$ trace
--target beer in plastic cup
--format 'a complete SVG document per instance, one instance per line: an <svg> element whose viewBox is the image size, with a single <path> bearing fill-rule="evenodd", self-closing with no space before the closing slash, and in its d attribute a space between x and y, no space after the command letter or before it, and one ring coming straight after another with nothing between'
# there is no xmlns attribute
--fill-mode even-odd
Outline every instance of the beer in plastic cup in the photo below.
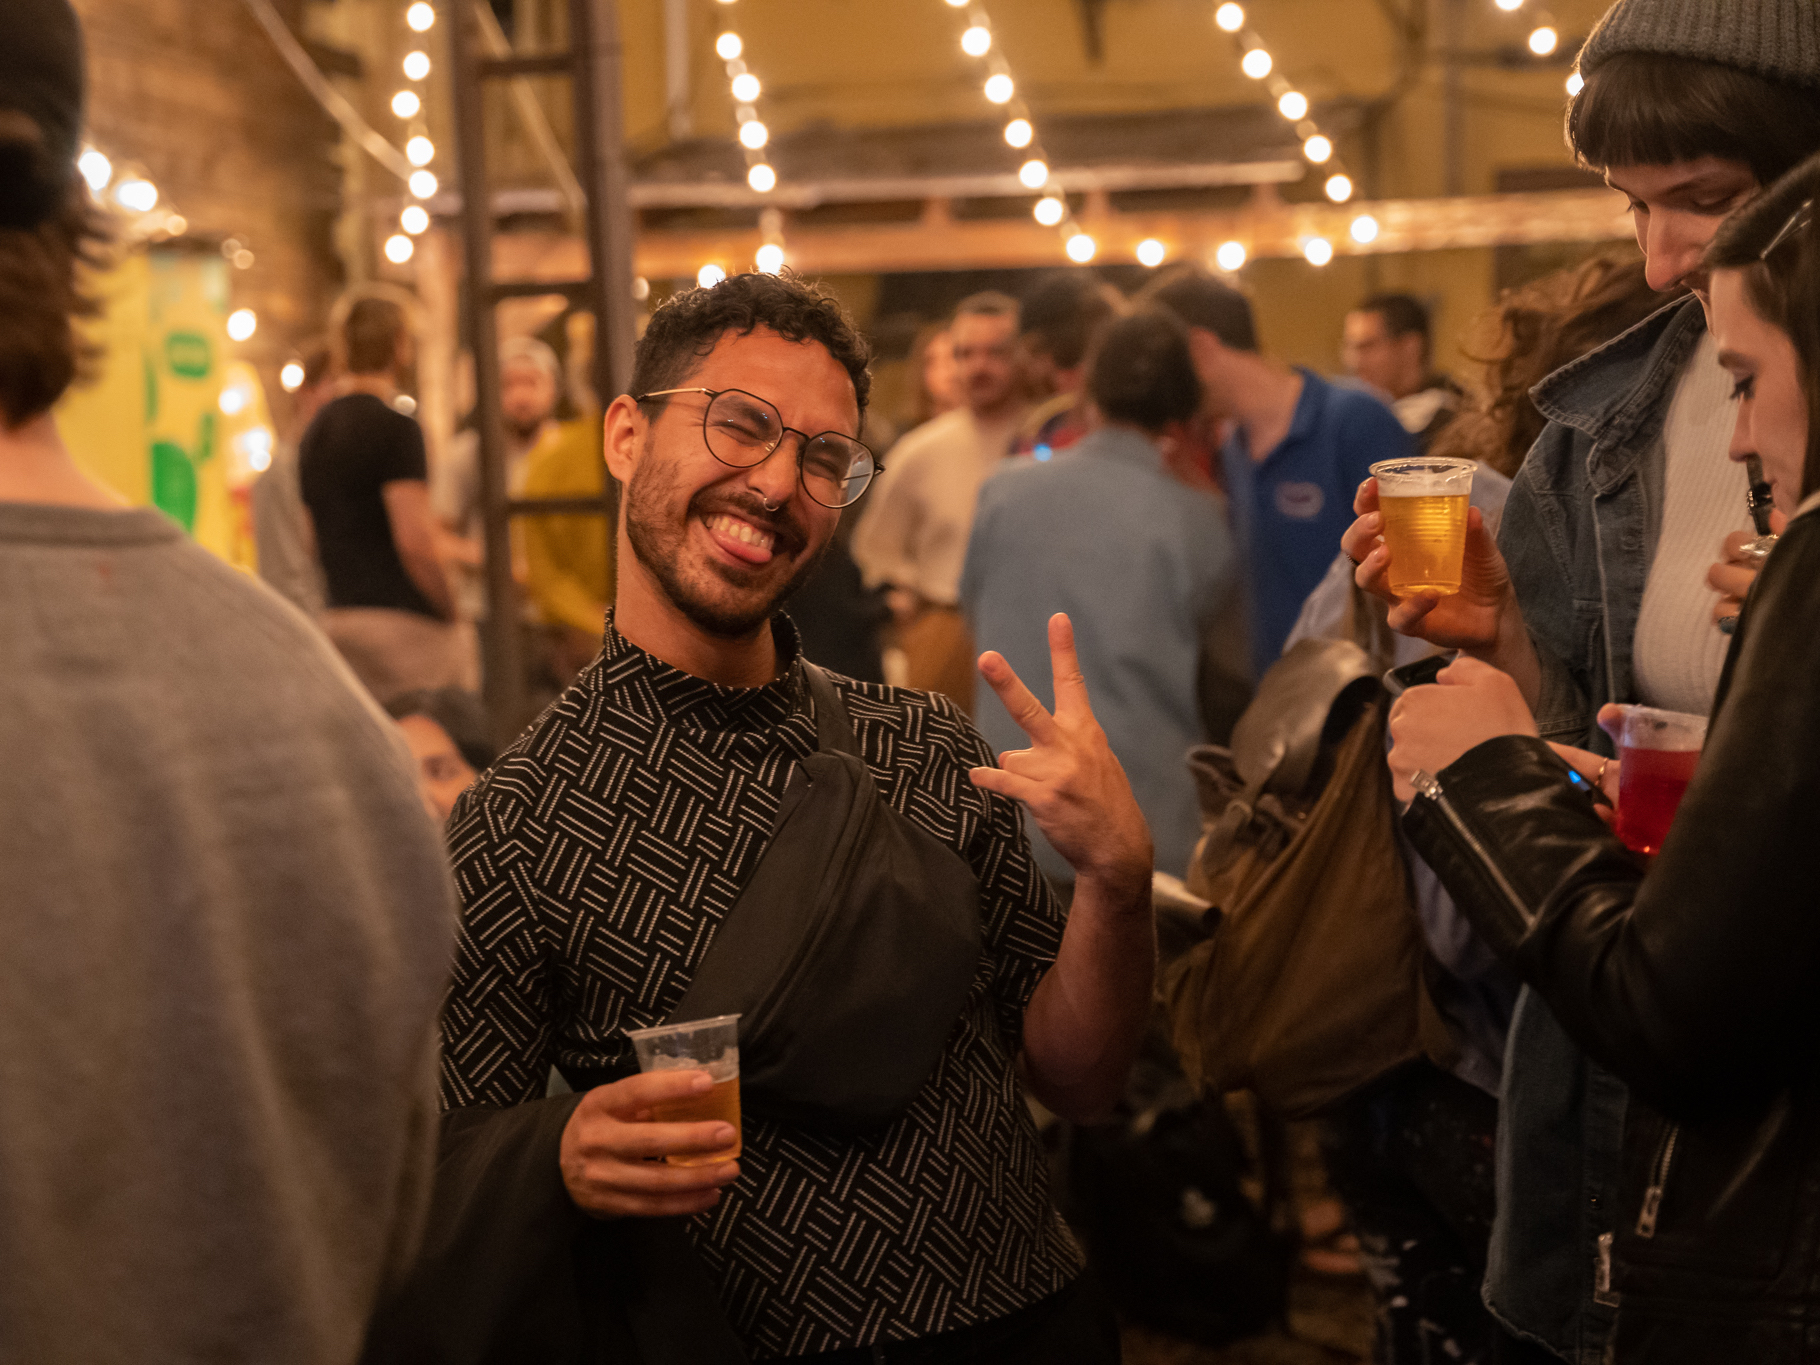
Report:
<svg viewBox="0 0 1820 1365"><path fill-rule="evenodd" d="M742 1151L739 1088L738 1014L626 1032L635 1047L641 1073L675 1070L706 1070L714 1084L707 1092L653 1105L654 1121L684 1123L720 1121L731 1125L736 1135L730 1148L703 1154L672 1154L665 1159L677 1166L704 1166L737 1159Z"/></svg>
<svg viewBox="0 0 1820 1365"><path fill-rule="evenodd" d="M1390 555L1388 579L1392 592L1401 597L1423 595L1446 596L1460 592L1470 492L1476 464L1471 460L1414 458L1376 463L1369 470L1377 481L1383 538Z"/></svg>
<svg viewBox="0 0 1820 1365"><path fill-rule="evenodd" d="M1658 853L1698 762L1707 727L1706 717L1639 706L1626 706L1620 741L1620 785L1616 830L1619 838L1632 850L1648 855Z"/></svg>

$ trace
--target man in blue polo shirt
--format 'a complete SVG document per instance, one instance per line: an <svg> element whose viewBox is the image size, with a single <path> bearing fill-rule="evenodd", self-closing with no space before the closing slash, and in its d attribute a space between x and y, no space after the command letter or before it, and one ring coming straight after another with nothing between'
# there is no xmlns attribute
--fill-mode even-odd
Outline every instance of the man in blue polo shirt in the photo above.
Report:
<svg viewBox="0 0 1820 1365"><path fill-rule="evenodd" d="M1260 355L1251 305L1241 293L1197 268L1184 266L1145 292L1144 300L1170 309L1186 324L1208 415L1231 422L1234 429L1221 454L1232 521L1247 574L1251 659L1254 682L1277 660L1306 598L1321 581L1352 518L1352 497L1374 462L1415 454L1412 442L1388 406L1365 392L1333 386L1312 371L1288 366Z"/></svg>

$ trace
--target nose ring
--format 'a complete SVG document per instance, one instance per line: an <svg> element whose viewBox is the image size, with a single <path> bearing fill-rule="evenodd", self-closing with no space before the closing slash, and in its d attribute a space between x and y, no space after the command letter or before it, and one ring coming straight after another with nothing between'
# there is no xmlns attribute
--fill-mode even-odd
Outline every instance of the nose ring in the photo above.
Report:
<svg viewBox="0 0 1820 1365"><path fill-rule="evenodd" d="M774 504L768 500L761 497L761 504L767 512L774 512L780 509L783 504L780 502Z"/></svg>

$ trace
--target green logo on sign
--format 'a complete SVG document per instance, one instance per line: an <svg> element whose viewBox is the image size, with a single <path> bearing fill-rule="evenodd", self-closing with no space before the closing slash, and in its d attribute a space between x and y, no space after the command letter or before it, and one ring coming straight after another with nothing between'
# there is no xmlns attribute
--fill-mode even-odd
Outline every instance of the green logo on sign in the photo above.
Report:
<svg viewBox="0 0 1820 1365"><path fill-rule="evenodd" d="M165 343L166 359L171 370L180 376L193 379L205 379L212 371L212 350L208 337L190 332L173 332L167 336Z"/></svg>

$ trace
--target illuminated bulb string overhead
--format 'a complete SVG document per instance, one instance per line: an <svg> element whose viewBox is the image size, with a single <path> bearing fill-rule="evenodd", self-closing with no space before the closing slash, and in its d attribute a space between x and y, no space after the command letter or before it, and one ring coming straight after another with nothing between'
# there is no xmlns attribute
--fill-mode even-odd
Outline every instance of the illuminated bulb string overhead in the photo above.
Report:
<svg viewBox="0 0 1820 1365"><path fill-rule="evenodd" d="M408 85L391 96L390 109L394 116L406 124L405 157L415 169L406 182L414 201L401 209L397 229L386 238L382 250L387 260L398 265L406 264L415 256L415 238L428 230L432 220L422 202L435 194L440 186L435 173L429 169L437 151L429 135L422 86L433 66L426 51L415 47L402 58L401 72ZM404 9L404 24L414 34L425 34L434 26L437 17L435 8L422 0L416 0Z"/></svg>
<svg viewBox="0 0 1820 1365"><path fill-rule="evenodd" d="M1228 0L1213 8L1213 26L1232 38L1242 72L1252 80L1264 83L1281 117L1293 126L1307 161L1326 172L1323 188L1328 199L1337 205L1350 201L1356 189L1354 181L1339 163L1336 143L1311 119L1311 102L1278 68L1278 64L1256 31L1250 28L1243 4ZM1214 254L1219 268L1230 273L1240 268L1248 257L1244 244L1234 241L1223 244ZM1323 267L1333 259L1334 243L1323 237L1312 237L1303 242L1302 255L1314 265ZM1367 215L1361 215L1353 223L1350 235L1361 246L1376 239L1379 225Z"/></svg>
<svg viewBox="0 0 1820 1365"><path fill-rule="evenodd" d="M1532 27L1526 39L1526 46L1532 55L1539 58L1550 58L1557 52L1560 42L1560 32L1554 19L1545 9L1535 13ZM1497 9L1505 13L1515 13L1523 9L1528 0L1493 0ZM1576 72L1568 77L1567 89L1569 96L1577 96L1583 84Z"/></svg>
<svg viewBox="0 0 1820 1365"><path fill-rule="evenodd" d="M756 108L764 90L762 79L747 65L745 39L729 23L715 38L715 52L724 65L737 124L737 137L747 162L747 185L758 194L768 194L776 188L779 178L767 155L771 132ZM782 214L769 208L761 217L761 229L765 239L755 254L754 267L761 272L774 274L782 269L786 259L782 236ZM727 277L725 267L711 261L699 269L696 281L703 287L711 287ZM737 0L720 0L721 7L730 11Z"/></svg>

